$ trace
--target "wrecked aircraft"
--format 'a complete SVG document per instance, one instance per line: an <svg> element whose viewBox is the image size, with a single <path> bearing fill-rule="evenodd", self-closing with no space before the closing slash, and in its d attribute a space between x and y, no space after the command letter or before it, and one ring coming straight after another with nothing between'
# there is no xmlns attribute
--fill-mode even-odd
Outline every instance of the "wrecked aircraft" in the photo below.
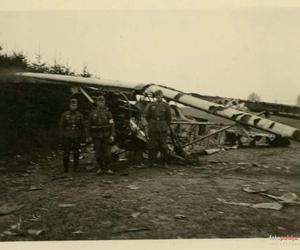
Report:
<svg viewBox="0 0 300 250"><path fill-rule="evenodd" d="M143 114L148 102L153 101L153 93L157 90L162 90L166 101L176 103L171 105L173 118L172 125L170 128L170 140L176 154L185 157L185 148L209 137L218 134L223 131L229 131L232 127L237 126L240 134L236 138L249 138L248 142L252 143L262 137L266 137L269 145L281 146L289 144L289 140L300 141L300 130L290 126L261 117L262 113L258 114L254 114L240 110L230 106L228 107L214 102L208 101L201 97L185 93L165 86L153 84L124 82L71 76L37 73L21 72L23 73L16 73L11 79L12 82L35 84L47 84L51 85L55 84L69 86L73 94L83 96L87 100L90 105L94 104L93 97L100 92L105 94L108 100L107 104L111 110L115 119L117 135L116 136L116 142L120 148L131 151L137 149L146 150L147 142L147 136L146 125L143 119ZM234 123L227 126L200 137L207 125L217 125L204 119L193 117L187 117L176 104L180 104L189 107L229 120ZM189 141L182 141L180 127L188 126L192 128L189 134ZM263 133L253 132L250 127L267 132Z"/></svg>

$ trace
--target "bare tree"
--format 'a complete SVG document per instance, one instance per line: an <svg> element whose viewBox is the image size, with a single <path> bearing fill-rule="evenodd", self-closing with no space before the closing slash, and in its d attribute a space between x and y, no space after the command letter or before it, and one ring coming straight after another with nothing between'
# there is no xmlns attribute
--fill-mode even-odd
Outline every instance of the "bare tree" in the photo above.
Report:
<svg viewBox="0 0 300 250"><path fill-rule="evenodd" d="M35 57L35 61L29 64L29 66L28 66L30 71L35 72L42 73L46 73L50 71L50 69L48 65L44 62L43 63L42 57L40 53L41 52L37 53Z"/></svg>
<svg viewBox="0 0 300 250"><path fill-rule="evenodd" d="M89 78L90 77L93 75L88 71L87 65L84 65L82 70L82 74L81 72L80 76Z"/></svg>
<svg viewBox="0 0 300 250"><path fill-rule="evenodd" d="M261 99L259 95L257 93L253 92L251 94L250 93L247 99L247 100L255 102L257 102L261 101Z"/></svg>
<svg viewBox="0 0 300 250"><path fill-rule="evenodd" d="M72 71L71 67L58 63L56 59L54 60L54 64L50 67L49 72L50 73L54 74L69 75L74 75L76 74Z"/></svg>

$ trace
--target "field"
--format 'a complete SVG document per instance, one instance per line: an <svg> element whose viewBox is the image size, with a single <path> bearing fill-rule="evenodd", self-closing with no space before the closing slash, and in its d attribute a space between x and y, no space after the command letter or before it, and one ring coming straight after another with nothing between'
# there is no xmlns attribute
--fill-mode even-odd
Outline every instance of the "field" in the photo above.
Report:
<svg viewBox="0 0 300 250"><path fill-rule="evenodd" d="M289 147L276 148L268 147L242 148L220 151L216 154L200 156L195 164L183 165L178 162L171 162L168 168L148 168L144 166L130 165L125 159L114 166L115 176L99 176L95 174L97 168L91 147L83 149L79 172L64 175L62 171L62 151L37 154L33 158L25 155L17 155L13 158L0 160L0 173L1 177L0 188L0 241L84 240L151 239L204 239L227 238L267 238L271 235L276 236L300 236L300 222L299 204L283 204L265 195L281 196L287 194L293 198L300 197L300 143L293 142ZM299 121L279 118L284 122L300 128ZM272 208L260 208L255 206L269 206L271 202ZM188 110L189 115L195 111Z"/></svg>
<svg viewBox="0 0 300 250"><path fill-rule="evenodd" d="M259 194L244 192L242 188L265 189L265 193L278 196L290 192L300 196L300 145L294 142L289 148L253 148L222 151L213 155L199 157L198 165L186 165L170 164L169 169L157 168L144 168L137 166L129 166L124 162L115 167L115 176L95 176L93 156L88 151L82 155L80 172L66 176L62 175L61 152L53 152L47 155L41 155L34 159L29 159L24 156L17 156L13 159L1 161L1 171L0 236L1 241L56 240L102 240L125 239L170 239L255 238L266 238L272 235L283 236L300 234L300 220L299 205L286 204L279 210L258 208L223 203L232 202L253 204L274 202L275 200Z"/></svg>

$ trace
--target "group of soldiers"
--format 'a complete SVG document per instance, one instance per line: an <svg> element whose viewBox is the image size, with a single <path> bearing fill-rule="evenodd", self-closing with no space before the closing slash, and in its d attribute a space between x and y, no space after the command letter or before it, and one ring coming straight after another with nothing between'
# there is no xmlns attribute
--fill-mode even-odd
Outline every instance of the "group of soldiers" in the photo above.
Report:
<svg viewBox="0 0 300 250"><path fill-rule="evenodd" d="M60 124L60 133L63 149L63 165L65 174L69 171L70 157L71 152L73 152L73 169L75 173L78 169L79 161L79 151L81 142L85 141L94 143L94 149L98 167L97 174L106 174L110 175L114 174L111 168L111 146L115 139L115 126L112 114L105 103L105 98L102 94L96 98L96 108L89 113L87 129L85 129L83 114L78 109L78 100L75 98L71 98L69 107L70 108L61 115ZM171 112L169 104L163 101L163 94L161 90L157 90L154 94L156 98L156 102L151 102L147 108L145 114L146 119L148 123L148 132L149 142L148 146L149 162L149 167L157 167L157 155L160 151L162 163L164 167L167 167L167 154L168 156L167 140L168 132L171 121Z"/></svg>

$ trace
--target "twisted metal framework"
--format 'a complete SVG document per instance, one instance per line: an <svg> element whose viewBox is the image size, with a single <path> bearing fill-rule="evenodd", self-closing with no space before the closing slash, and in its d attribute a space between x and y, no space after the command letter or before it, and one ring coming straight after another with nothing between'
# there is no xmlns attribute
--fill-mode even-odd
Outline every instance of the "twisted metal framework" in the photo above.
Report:
<svg viewBox="0 0 300 250"><path fill-rule="evenodd" d="M214 115L228 119L240 124L253 127L279 136L285 138L300 142L300 130L296 128L249 113L201 99L169 87L153 84L137 83L117 81L99 79L95 78L88 78L38 73L17 73L19 81L25 80L33 83L36 82L43 82L53 84L67 84L71 86L75 86L82 87L87 86L104 89L117 90L131 97L135 94L151 94L160 89L167 100L172 100L178 103L198 109Z"/></svg>

